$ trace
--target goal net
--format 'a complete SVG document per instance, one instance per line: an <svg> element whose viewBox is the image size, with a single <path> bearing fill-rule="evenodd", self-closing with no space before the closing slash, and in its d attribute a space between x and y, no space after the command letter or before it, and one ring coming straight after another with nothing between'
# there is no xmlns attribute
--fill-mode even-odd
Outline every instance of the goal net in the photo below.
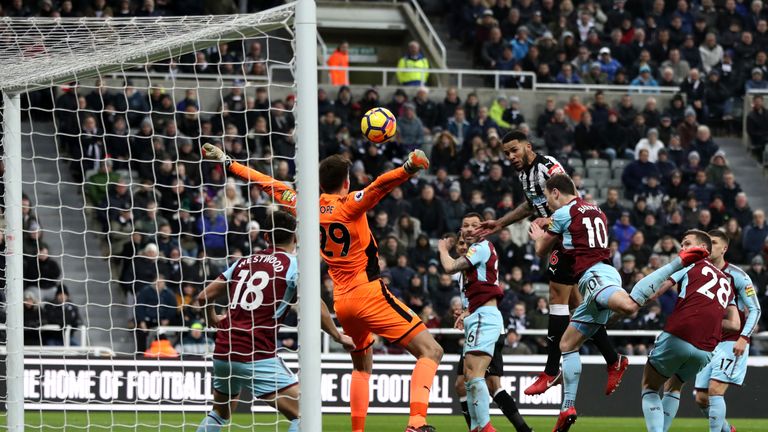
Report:
<svg viewBox="0 0 768 432"><path fill-rule="evenodd" d="M295 6L291 4L254 15L112 19L0 19L0 88L4 93L3 121L4 199L2 232L8 259L8 284L2 288L7 338L0 349L8 361L0 370L0 397L10 430L195 430L211 409L214 390L226 388L215 382L211 360L216 333L195 301L200 291L240 258L267 249L263 229L278 208L259 183L243 181L229 174L221 163L201 160L201 145L211 143L226 151L233 159L293 186L297 169L297 88L290 70L295 68ZM231 399L239 399L232 430L285 430L289 421L263 402L252 401L252 392L265 391L231 381ZM260 356L282 355L288 368L298 370L297 300L288 297L283 324L259 329L276 341L274 352L260 352ZM233 300L228 293L214 301L218 313L225 314ZM233 367L228 378L246 379ZM18 421L23 393L23 426ZM277 312L282 302L276 301L269 305ZM18 363L23 342L23 371ZM264 290L276 290L271 280ZM274 386L282 384L275 373Z"/></svg>

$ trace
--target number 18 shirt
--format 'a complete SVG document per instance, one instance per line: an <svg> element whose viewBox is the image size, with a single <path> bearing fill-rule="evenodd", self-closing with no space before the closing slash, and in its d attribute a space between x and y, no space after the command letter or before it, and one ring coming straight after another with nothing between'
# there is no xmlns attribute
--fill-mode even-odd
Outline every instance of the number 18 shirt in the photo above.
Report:
<svg viewBox="0 0 768 432"><path fill-rule="evenodd" d="M294 256L278 249L267 249L251 256L240 258L219 277L228 282L228 302L226 318L219 322L215 343L214 358L227 361L249 362L277 356L275 340L279 325L291 305L295 301L297 284L297 260Z"/></svg>
<svg viewBox="0 0 768 432"><path fill-rule="evenodd" d="M725 310L730 304L734 304L734 294L729 277L724 274L708 260L702 260L674 274L669 279L679 285L679 295L674 309L665 326L664 331L684 340L702 350L711 352L721 340L722 332L722 321L725 315Z"/></svg>

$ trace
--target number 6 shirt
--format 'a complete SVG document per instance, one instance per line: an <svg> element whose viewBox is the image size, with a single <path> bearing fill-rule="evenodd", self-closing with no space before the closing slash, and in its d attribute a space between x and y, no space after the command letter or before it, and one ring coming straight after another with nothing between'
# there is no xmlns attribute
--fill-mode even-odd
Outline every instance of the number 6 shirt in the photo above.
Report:
<svg viewBox="0 0 768 432"><path fill-rule="evenodd" d="M215 341L214 358L229 361L247 362L276 357L276 328L282 321L291 305L295 301L297 284L297 261L295 256L278 249L268 249L240 259L218 277L228 282L228 300L226 317L219 322Z"/></svg>

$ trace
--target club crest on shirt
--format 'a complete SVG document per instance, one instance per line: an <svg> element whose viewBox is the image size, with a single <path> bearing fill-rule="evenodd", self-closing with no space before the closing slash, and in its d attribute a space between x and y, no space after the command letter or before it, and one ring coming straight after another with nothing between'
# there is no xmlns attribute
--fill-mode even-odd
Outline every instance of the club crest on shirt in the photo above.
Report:
<svg viewBox="0 0 768 432"><path fill-rule="evenodd" d="M361 190L361 191L356 192L354 196L354 200L359 202L360 201L362 200L364 195L364 191Z"/></svg>

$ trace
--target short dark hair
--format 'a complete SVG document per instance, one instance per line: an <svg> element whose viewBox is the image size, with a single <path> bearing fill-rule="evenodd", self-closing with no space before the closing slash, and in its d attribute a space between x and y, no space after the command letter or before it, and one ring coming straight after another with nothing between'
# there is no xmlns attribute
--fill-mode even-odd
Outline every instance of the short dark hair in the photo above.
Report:
<svg viewBox="0 0 768 432"><path fill-rule="evenodd" d="M504 135L502 139L502 143L510 142L516 140L520 142L529 142L527 135L518 130L515 130L508 132Z"/></svg>
<svg viewBox="0 0 768 432"><path fill-rule="evenodd" d="M282 245L290 243L296 234L297 221L294 216L284 211L276 211L267 217L263 227L263 230L266 234L269 243L273 246L278 245Z"/></svg>
<svg viewBox="0 0 768 432"><path fill-rule="evenodd" d="M692 235L696 237L697 241L704 243L708 252L711 252L712 247L712 243L711 238L707 233L701 230L696 229L692 229L687 231L683 234L683 238L689 235Z"/></svg>
<svg viewBox="0 0 768 432"><path fill-rule="evenodd" d="M729 243L729 239L725 232L719 229L714 229L707 232L711 239L712 238L716 237L718 238L725 243L727 247Z"/></svg>
<svg viewBox="0 0 768 432"><path fill-rule="evenodd" d="M333 155L321 160L319 167L319 181L321 189L326 193L331 193L340 190L349 173L352 164L350 160L341 155Z"/></svg>
<svg viewBox="0 0 768 432"><path fill-rule="evenodd" d="M549 178L546 183L546 188L551 191L556 189L563 193L570 195L577 195L576 188L571 178L566 174L556 174Z"/></svg>
<svg viewBox="0 0 768 432"><path fill-rule="evenodd" d="M482 223L483 219L483 216L476 212L467 212L469 213L464 214L462 218L462 221L467 218L475 217L479 219Z"/></svg>

